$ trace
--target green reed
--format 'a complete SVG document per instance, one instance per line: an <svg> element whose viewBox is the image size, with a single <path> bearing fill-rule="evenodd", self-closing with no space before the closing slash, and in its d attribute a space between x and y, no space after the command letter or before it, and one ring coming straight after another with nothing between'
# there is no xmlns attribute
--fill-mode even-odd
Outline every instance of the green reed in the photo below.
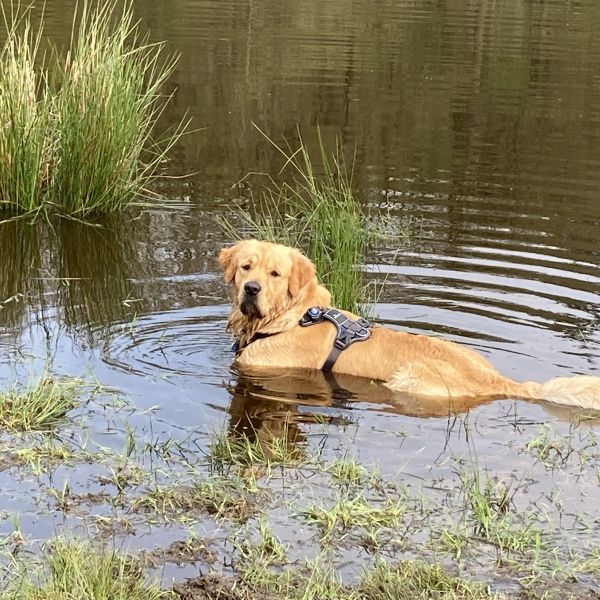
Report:
<svg viewBox="0 0 600 600"><path fill-rule="evenodd" d="M121 210L137 199L153 197L150 187L168 153L184 132L188 123L183 121L161 141L154 141L153 132L168 101L160 92L176 65L176 57L164 57L164 43L149 43L140 33L129 1L121 11L117 0L110 0L93 8L86 2L75 17L70 48L63 58L55 51L50 61L39 55L41 27L35 33L28 12L15 16L20 10L14 9L10 19L5 15L5 22L9 35L1 56L0 73L0 145L0 206L24 213L47 209L78 217Z"/></svg>
<svg viewBox="0 0 600 600"><path fill-rule="evenodd" d="M0 208L7 208L30 213L37 209L44 195L52 143L47 131L51 125L51 106L47 75L44 69L35 66L39 61L40 31L34 32L28 18L13 14L8 16L2 4L0 8L6 31L6 40L0 52Z"/></svg>

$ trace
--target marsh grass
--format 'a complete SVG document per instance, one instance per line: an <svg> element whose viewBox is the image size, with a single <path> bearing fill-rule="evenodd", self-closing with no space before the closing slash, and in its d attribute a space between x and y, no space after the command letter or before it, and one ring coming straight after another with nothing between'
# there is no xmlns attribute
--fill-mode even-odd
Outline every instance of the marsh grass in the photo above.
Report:
<svg viewBox="0 0 600 600"><path fill-rule="evenodd" d="M46 71L38 68L41 31L34 32L28 17L21 15L11 4L11 15L7 11L3 2L0 9L6 32L6 40L0 52L0 209L6 208L24 212L32 212L38 209L47 180L52 142L47 133L51 124L51 102Z"/></svg>
<svg viewBox="0 0 600 600"><path fill-rule="evenodd" d="M45 375L25 386L15 385L6 391L0 393L0 428L12 431L49 431L62 422L69 411L77 405L77 393L81 387L81 383L74 380L68 380L62 381Z"/></svg>
<svg viewBox="0 0 600 600"><path fill-rule="evenodd" d="M161 91L176 63L175 59L163 59L164 44L152 44L140 36L130 3L119 15L116 2L111 0L95 10L84 4L78 29L73 36L73 41L60 75L61 87L55 100L59 131L56 147L56 161L48 190L51 198L60 204L61 211L73 215L120 210L129 204L139 195L147 195L149 184L169 150L182 133L181 126L161 147L151 137L157 120L165 106Z"/></svg>
<svg viewBox="0 0 600 600"><path fill-rule="evenodd" d="M212 470L222 473L227 471L232 467L238 467L244 469L259 467L269 476L274 468L283 468L287 466L300 466L301 462L306 458L302 449L295 445L289 436L289 423L285 422L277 432L271 432L266 429L260 432L256 431L252 437L245 433L230 435L227 431L223 430L212 435L207 452L207 456Z"/></svg>
<svg viewBox="0 0 600 600"><path fill-rule="evenodd" d="M28 466L34 473L39 474L46 472L51 466L58 463L63 464L72 462L76 460L84 460L89 458L88 454L84 452L76 452L66 444L47 439L43 439L40 443L26 446L13 451L13 453L17 460L28 465Z"/></svg>
<svg viewBox="0 0 600 600"><path fill-rule="evenodd" d="M81 218L94 214L121 210L137 199L154 196L149 189L169 151L185 131L188 123L183 121L158 142L152 137L157 123L168 99L160 93L176 63L176 58L164 58L164 43L150 43L140 35L130 1L121 9L118 0L110 0L93 8L91 3L84 2L79 13L74 15L71 45L64 59L55 51L50 60L40 54L41 28L34 32L29 11L13 4L11 16L3 13L8 36L0 58L0 207L30 214L53 209L65 214Z"/></svg>
<svg viewBox="0 0 600 600"><path fill-rule="evenodd" d="M242 565L240 586L245 593L239 597L254 597L256 593L268 594L267 598L271 599L308 600L318 599L331 600L359 600L359 596L355 591L344 585L333 567L326 565L324 561L319 556L314 560L298 565L293 569L287 568L280 571L273 570L270 563L256 560L248 560Z"/></svg>
<svg viewBox="0 0 600 600"><path fill-rule="evenodd" d="M326 467L326 471L330 474L335 482L343 486L350 487L381 487L383 483L379 469L375 468L369 468L359 463L356 459L345 457L335 460Z"/></svg>
<svg viewBox="0 0 600 600"><path fill-rule="evenodd" d="M243 534L240 541L235 541L234 544L241 561L240 570L247 571L252 569L259 565L265 566L268 565L281 564L287 561L287 547L283 545L273 533L269 525L265 515L261 513L258 519L258 538L256 542L251 541L248 531L240 532Z"/></svg>
<svg viewBox="0 0 600 600"><path fill-rule="evenodd" d="M258 561L248 561L242 565L239 587L246 592L232 597L246 598L256 594L269 594L269 598L285 598L291 600L314 600L315 598L333 600L499 600L502 597L491 593L485 584L470 581L451 575L439 565L407 560L392 564L379 560L374 565L363 572L360 582L354 587L346 586L334 568L327 563L323 556L319 556L313 560L281 570L273 570L269 563Z"/></svg>
<svg viewBox="0 0 600 600"><path fill-rule="evenodd" d="M514 516L510 511L512 500L509 488L502 482L495 482L483 477L477 470L470 473L461 473L462 490L469 508L471 522L475 536L497 546L500 551L507 551L522 554L539 554L542 542L541 530L529 525L521 526ZM449 533L446 537L446 542L460 540L460 535Z"/></svg>
<svg viewBox="0 0 600 600"><path fill-rule="evenodd" d="M315 505L309 506L301 512L307 521L318 525L321 531L321 540L324 541L330 538L334 533L343 534L353 528L363 529L374 540L378 531L383 528L393 528L398 524L405 510L405 503L401 500L386 498L381 504L373 505L361 496L352 498L343 498L329 508Z"/></svg>
<svg viewBox="0 0 600 600"><path fill-rule="evenodd" d="M191 485L180 485L158 486L148 491L133 501L133 508L150 512L166 517L173 515L178 517L194 511L205 511L209 514L242 522L251 517L256 511L258 506L256 489L248 485L247 481L230 476L226 478L213 476L195 482Z"/></svg>
<svg viewBox="0 0 600 600"><path fill-rule="evenodd" d="M96 547L88 542L55 540L47 554L48 570L47 576L41 576L38 584L34 583L34 578L22 580L14 589L4 592L2 599L37 600L158 600L174 599L175 595L147 582L141 567L128 557L113 550Z"/></svg>
<svg viewBox="0 0 600 600"><path fill-rule="evenodd" d="M496 598L484 584L468 581L451 575L438 565L414 561L402 561L394 565L379 561L372 569L366 572L360 586L360 599L365 600L429 600L433 598L440 600L489 600Z"/></svg>

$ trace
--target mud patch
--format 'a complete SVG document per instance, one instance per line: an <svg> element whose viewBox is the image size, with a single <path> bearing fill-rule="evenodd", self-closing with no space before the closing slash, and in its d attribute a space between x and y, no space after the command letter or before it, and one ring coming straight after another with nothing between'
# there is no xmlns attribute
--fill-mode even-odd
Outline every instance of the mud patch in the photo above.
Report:
<svg viewBox="0 0 600 600"><path fill-rule="evenodd" d="M144 558L147 564L152 567L156 567L168 563L172 563L181 566L201 562L212 564L217 560L217 554L211 549L208 541L197 538L193 538L188 540L179 540L174 542L166 548L157 548L147 553Z"/></svg>
<svg viewBox="0 0 600 600"><path fill-rule="evenodd" d="M228 578L214 574L204 576L189 580L184 583L174 586L173 590L177 596L183 600L280 600L278 597L271 594L240 588L238 579L233 578Z"/></svg>

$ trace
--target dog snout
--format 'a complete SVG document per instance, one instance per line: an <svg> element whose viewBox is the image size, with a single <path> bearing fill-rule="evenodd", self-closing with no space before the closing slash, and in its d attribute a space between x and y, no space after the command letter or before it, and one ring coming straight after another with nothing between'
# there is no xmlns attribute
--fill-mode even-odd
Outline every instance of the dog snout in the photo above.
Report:
<svg viewBox="0 0 600 600"><path fill-rule="evenodd" d="M259 283L254 281L250 282L249 282L244 285L244 289L245 293L249 296L256 296L261 291L261 287Z"/></svg>

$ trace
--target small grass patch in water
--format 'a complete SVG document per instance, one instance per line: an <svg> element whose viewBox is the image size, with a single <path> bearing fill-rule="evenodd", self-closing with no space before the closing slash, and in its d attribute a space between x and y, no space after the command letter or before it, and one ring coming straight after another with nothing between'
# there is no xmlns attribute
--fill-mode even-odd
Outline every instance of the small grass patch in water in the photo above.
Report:
<svg viewBox="0 0 600 600"><path fill-rule="evenodd" d="M141 567L128 557L110 549L99 548L89 542L56 540L52 543L47 557L48 569L47 575L36 578L16 580L14 590L10 589L2 593L3 600L153 600L175 599L174 593L161 590L158 586L148 583Z"/></svg>
<svg viewBox="0 0 600 600"><path fill-rule="evenodd" d="M41 433L41 440L33 439L29 436L23 439L19 440L19 444L24 443L24 445L17 448L6 446L0 450L6 453L8 456L13 457L18 466L22 466L26 465L34 474L38 475L49 472L53 469L60 465L92 460L92 455L88 453L84 450L76 449L58 440L48 438L47 434Z"/></svg>
<svg viewBox="0 0 600 600"><path fill-rule="evenodd" d="M258 561L248 561L239 566L240 580L222 578L218 581L199 578L195 583L196 589L219 588L220 593L194 596L191 592L194 586L194 581L188 588L189 598L201 598L208 597L235 600L254 598L273 600L283 598L290 600L312 600L316 599L343 600L498 600L503 596L493 595L485 584L470 581L451 575L438 565L415 561L401 561L395 564L389 564L381 560L363 572L361 580L354 586L347 585L322 554L313 560L294 565L294 568L274 569L269 563Z"/></svg>
<svg viewBox="0 0 600 600"><path fill-rule="evenodd" d="M77 394L81 387L81 382L72 380L58 380L46 375L41 377L36 381L26 386L15 385L6 391L0 391L0 429L6 429L10 431L49 431L61 423L69 411L77 405Z"/></svg>
<svg viewBox="0 0 600 600"><path fill-rule="evenodd" d="M246 469L259 468L269 475L275 467L299 466L305 457L303 450L289 440L289 427L286 422L278 432L271 432L266 429L257 433L252 437L245 433L231 435L226 430L213 434L207 452L211 468L215 471L223 473L229 470L232 466Z"/></svg>
<svg viewBox="0 0 600 600"><path fill-rule="evenodd" d="M240 558L241 563L239 569L246 572L254 568L258 565L264 566L268 565L281 564L287 561L287 547L283 545L273 533L264 514L260 514L258 521L258 540L255 542L251 541L248 531L241 531L241 540L234 543Z"/></svg>
<svg viewBox="0 0 600 600"><path fill-rule="evenodd" d="M152 44L140 35L130 1L120 10L117 0L110 0L92 9L91 4L84 2L79 14L75 14L71 46L64 59L55 50L50 61L39 53L41 29L34 31L29 10L22 10L19 4L11 5L11 16L3 12L8 37L0 53L0 204L0 209L29 214L53 211L82 218L92 214L122 210L138 198L152 196L149 188L172 147L184 133L188 123L182 122L159 143L153 139L153 131L167 102L161 91L175 65L176 59L164 58L164 43Z"/></svg>
<svg viewBox="0 0 600 600"><path fill-rule="evenodd" d="M322 506L312 505L303 510L302 514L307 521L317 524L321 531L321 541L327 540L335 533L343 534L353 528L363 529L371 539L375 539L378 531L383 528L391 528L396 526L404 513L405 505L403 501L387 498L379 505L373 505L360 496L349 499L343 499L328 508Z"/></svg>
<svg viewBox="0 0 600 600"><path fill-rule="evenodd" d="M198 481L191 485L178 485L158 486L148 491L133 501L133 508L167 517L173 516L179 518L193 511L205 511L217 517L227 518L242 522L251 517L258 509L257 490L253 488L244 480L230 476L226 478L218 477L211 477Z"/></svg>
<svg viewBox="0 0 600 600"><path fill-rule="evenodd" d="M310 600L319 598L330 600L360 600L355 591L344 585L333 567L327 565L319 557L313 560L297 566L293 569L287 568L282 571L273 570L268 562L252 561L246 561L241 567L241 579L238 587L242 590L238 598L263 598L271 600L282 598L293 600Z"/></svg>
<svg viewBox="0 0 600 600"><path fill-rule="evenodd" d="M356 487L360 486L377 487L381 484L381 476L378 469L370 469L360 463L355 459L345 458L341 458L334 461L329 465L325 469L338 484L349 487Z"/></svg>
<svg viewBox="0 0 600 600"><path fill-rule="evenodd" d="M541 530L529 525L520 526L510 511L512 501L509 489L503 482L494 482L488 479L484 480L478 470L471 473L463 472L461 476L462 490L469 509L469 519L475 534L475 539L479 538L498 547L500 551L515 552L521 554L539 554L542 541ZM451 533L446 535L446 543L453 538L459 541L460 537Z"/></svg>

